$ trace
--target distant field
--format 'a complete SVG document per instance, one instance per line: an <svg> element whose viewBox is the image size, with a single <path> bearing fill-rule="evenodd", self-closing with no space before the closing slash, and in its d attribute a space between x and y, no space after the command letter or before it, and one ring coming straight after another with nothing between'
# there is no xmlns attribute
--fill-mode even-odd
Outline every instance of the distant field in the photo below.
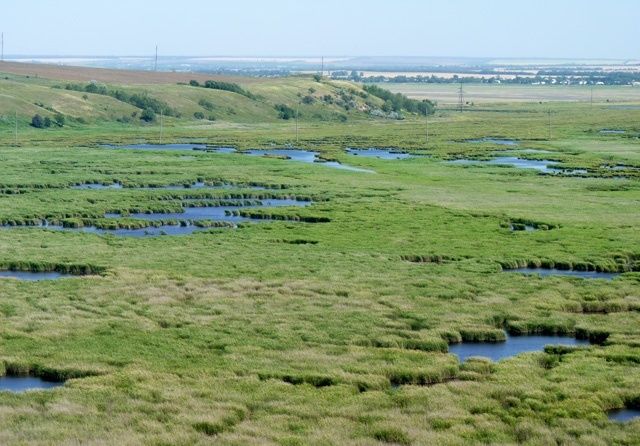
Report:
<svg viewBox="0 0 640 446"><path fill-rule="evenodd" d="M554 101L566 101L589 102L591 97L591 88L586 86L556 86L508 85L487 85L473 84L463 86L465 101L476 103L521 102ZM399 83L383 83L378 85L394 92L400 92L412 98L437 100L440 104L457 104L458 98L459 84L421 84ZM640 101L640 87L622 86L599 86L593 88L593 96L594 102L635 102Z"/></svg>
<svg viewBox="0 0 640 446"><path fill-rule="evenodd" d="M140 84L160 84L186 82L194 79L202 82L211 79L234 81L238 79L230 76L211 75L187 72L162 72L125 70L67 66L48 64L38 64L7 62L0 62L0 72L18 75L44 78L56 80L77 81L82 82L97 81L107 83ZM242 78L243 82L248 79Z"/></svg>

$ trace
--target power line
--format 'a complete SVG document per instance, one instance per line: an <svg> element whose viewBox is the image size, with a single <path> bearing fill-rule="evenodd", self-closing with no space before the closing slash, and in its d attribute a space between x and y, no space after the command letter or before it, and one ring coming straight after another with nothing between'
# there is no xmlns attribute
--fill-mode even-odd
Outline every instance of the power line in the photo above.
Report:
<svg viewBox="0 0 640 446"><path fill-rule="evenodd" d="M459 92L459 101L458 105L459 107L459 111L461 112L463 111L464 103L464 94L463 87L462 83L460 83Z"/></svg>

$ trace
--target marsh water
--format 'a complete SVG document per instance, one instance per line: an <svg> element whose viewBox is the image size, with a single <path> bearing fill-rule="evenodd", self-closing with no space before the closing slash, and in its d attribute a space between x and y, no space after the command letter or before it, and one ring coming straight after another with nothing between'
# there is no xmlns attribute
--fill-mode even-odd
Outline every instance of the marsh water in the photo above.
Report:
<svg viewBox="0 0 640 446"><path fill-rule="evenodd" d="M230 147L217 147L213 148L207 148L206 151L211 152L225 154L232 154L237 152L238 151L234 148Z"/></svg>
<svg viewBox="0 0 640 446"><path fill-rule="evenodd" d="M215 229L215 226L193 224L199 221L212 221L227 222L232 224L251 221L267 221L262 219L233 215L235 211L252 208L297 207L306 207L313 202L286 198L288 199L264 199L248 200L233 206L223 206L183 207L181 212L159 213L136 213L125 216L128 218L158 222L162 223L153 226L131 229L125 228L111 229L99 228L95 226L71 227L49 224L46 220L36 227L46 229L69 232L81 232L102 235L108 234L125 237L153 237L163 235L185 235ZM116 219L123 218L122 214L112 213L106 213L103 218L110 219ZM207 201L197 199L187 201Z"/></svg>
<svg viewBox="0 0 640 446"><path fill-rule="evenodd" d="M263 149L250 149L241 153L251 156L272 157L282 157L288 160L309 163L319 162L318 153L312 151L293 149L271 149L267 150Z"/></svg>
<svg viewBox="0 0 640 446"><path fill-rule="evenodd" d="M598 133L605 134L625 134L626 132L626 130L618 129L603 129Z"/></svg>
<svg viewBox="0 0 640 446"><path fill-rule="evenodd" d="M605 165L601 166L601 168L614 171L636 171L640 170L640 167L619 164L613 166L609 165Z"/></svg>
<svg viewBox="0 0 640 446"><path fill-rule="evenodd" d="M196 150L206 150L207 146L204 144L178 143L179 144L151 144L143 143L141 144L124 144L120 145L106 144L100 145L101 148L116 149L150 150L169 150L173 151Z"/></svg>
<svg viewBox="0 0 640 446"><path fill-rule="evenodd" d="M4 376L0 378L0 391L5 391L17 393L20 393L32 390L44 390L59 387L65 384L62 382L58 382L46 381L37 377L22 377Z"/></svg>
<svg viewBox="0 0 640 446"><path fill-rule="evenodd" d="M537 230L534 226L530 225L519 226L511 225L509 230L516 232L533 232Z"/></svg>
<svg viewBox="0 0 640 446"><path fill-rule="evenodd" d="M318 152L298 149L254 149L238 152L235 148L227 147L209 147L204 144L132 144L128 145L100 145L101 148L118 149L149 150L165 150L176 151L193 150L211 153L230 154L242 154L251 156L272 157L281 157L287 160L309 163L318 163L322 165L342 170L366 173L376 173L370 170L347 165L334 161L328 162L324 161L318 157ZM97 186L96 189L105 188ZM88 189L92 187L84 187Z"/></svg>
<svg viewBox="0 0 640 446"><path fill-rule="evenodd" d="M553 276L565 276L582 278L587 279L600 279L611 280L621 274L619 273L612 273L592 271L586 271L566 270L554 269L532 268L521 268L517 269L505 270L505 272L512 273L518 273L528 275Z"/></svg>
<svg viewBox="0 0 640 446"><path fill-rule="evenodd" d="M180 213L134 213L127 216L130 218L153 221L164 220L187 220L191 221L208 220L238 222L250 220L251 218L231 215L231 212L242 209L255 208L296 207L304 207L310 205L311 201L302 201L291 199L263 199L255 201L251 204L245 204L234 206L217 206L195 207L185 207ZM120 214L106 214L105 218L121 218Z"/></svg>
<svg viewBox="0 0 640 446"><path fill-rule="evenodd" d="M622 422L622 423L635 420L640 419L640 409L632 409L626 408L624 409L613 410L608 412L608 418L613 421Z"/></svg>
<svg viewBox="0 0 640 446"><path fill-rule="evenodd" d="M506 341L502 342L466 342L449 345L449 353L455 354L461 362L473 356L485 357L495 361L525 352L542 351L546 345L561 345L572 346L589 345L589 341L585 340L578 340L573 337L557 336L534 335L532 336L507 336Z"/></svg>
<svg viewBox="0 0 640 446"><path fill-rule="evenodd" d="M282 157L288 160L309 163L317 163L326 166L342 170L366 173L376 173L370 170L347 165L334 161L324 161L318 157L318 152L295 149L271 149L267 150L259 149L253 149L242 152L243 153L251 156Z"/></svg>
<svg viewBox="0 0 640 446"><path fill-rule="evenodd" d="M263 186L251 186L245 185L223 184L211 185L203 182L197 182L189 184L159 185L155 186L133 187L125 187L119 183L104 184L98 183L86 183L73 186L72 189L83 190L96 190L115 189L138 190L173 190L224 189L244 189L263 190L267 188Z"/></svg>
<svg viewBox="0 0 640 446"><path fill-rule="evenodd" d="M118 183L103 184L101 183L86 183L77 185L71 187L74 189L81 190L94 190L115 189L121 189L123 188L122 184Z"/></svg>
<svg viewBox="0 0 640 446"><path fill-rule="evenodd" d="M470 143L484 143L497 145L512 146L518 146L518 141L512 139L500 138L484 137L486 138L482 138L466 140L465 142Z"/></svg>
<svg viewBox="0 0 640 446"><path fill-rule="evenodd" d="M389 160L398 160L410 158L413 156L410 154L401 152L394 149L366 148L368 149L347 149L347 153L351 155Z"/></svg>
<svg viewBox="0 0 640 446"><path fill-rule="evenodd" d="M500 156L488 160L460 159L448 161L446 162L450 164L465 165L505 165L517 168L526 169L533 169L543 173L570 175L581 175L589 173L583 169L563 169L558 167L560 163L549 160L538 160L528 159L511 156Z"/></svg>
<svg viewBox="0 0 640 446"><path fill-rule="evenodd" d="M0 271L0 279L13 279L25 281L39 281L54 280L75 276L68 274L64 274L56 272L41 272L19 271Z"/></svg>
<svg viewBox="0 0 640 446"><path fill-rule="evenodd" d="M499 165L509 165L517 168L534 169L543 172L551 172L553 171L551 166L558 164L548 160L536 160L526 159L510 156L502 156L487 160L460 159L458 160L449 161L450 164L475 165L476 164Z"/></svg>

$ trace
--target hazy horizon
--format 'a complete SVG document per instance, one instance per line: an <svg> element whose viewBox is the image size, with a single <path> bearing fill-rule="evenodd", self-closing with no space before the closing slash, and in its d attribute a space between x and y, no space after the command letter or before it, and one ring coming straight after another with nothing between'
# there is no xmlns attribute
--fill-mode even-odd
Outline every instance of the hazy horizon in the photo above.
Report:
<svg viewBox="0 0 640 446"><path fill-rule="evenodd" d="M333 0L318 3L275 0L266 5L256 0L239 0L230 4L216 4L202 0L185 1L176 7L175 2L157 1L149 5L115 0L106 8L92 8L78 0L64 0L53 4L39 0L34 2L6 5L0 20L0 28L5 38L5 57L29 56L106 57L143 57L153 53L157 43L161 55L179 57L318 57L322 55L336 57L438 57L516 59L638 59L636 18L640 15L640 2L619 0L602 9L595 1L566 0L560 4L545 0L532 5L515 4L511 1L497 0L490 5L464 0L452 4L409 0L399 1L392 7L380 0L342 2Z"/></svg>

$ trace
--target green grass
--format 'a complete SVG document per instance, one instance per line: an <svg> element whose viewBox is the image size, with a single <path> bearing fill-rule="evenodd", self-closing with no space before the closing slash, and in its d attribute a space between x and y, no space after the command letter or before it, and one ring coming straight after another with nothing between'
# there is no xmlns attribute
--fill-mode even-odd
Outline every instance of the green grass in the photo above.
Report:
<svg viewBox="0 0 640 446"><path fill-rule="evenodd" d="M277 104L285 104L298 110L300 120L310 122L335 122L347 119L360 120L367 118L364 108L369 107L380 107L380 99L367 95L358 85L336 81L317 82L309 77L285 79L270 79L243 85L254 97L250 98L241 94L186 85L105 85L109 91L119 90L129 94L147 95L165 104L177 113L180 117L165 117L165 126L178 125L187 129L193 127L208 130L212 120L237 123L255 123L274 124L282 121L273 107ZM68 126L74 129L85 128L87 124L103 126L123 121L132 124L134 128L145 127L139 118L142 110L110 96L65 89L67 83L84 87L88 83L67 82L0 74L0 127L13 128L17 111L20 130L28 127L32 116L36 113L51 117L57 112L66 116ZM302 99L307 95L313 98L313 103L303 103ZM202 113L206 119L195 119L194 113ZM332 98L328 103L324 97Z"/></svg>
<svg viewBox="0 0 640 446"><path fill-rule="evenodd" d="M7 371L71 378L63 388L17 395L0 392L2 442L16 444L116 443L121 444L473 444L638 444L638 423L609 423L605 411L638 401L640 384L640 273L628 272L612 281L555 277L539 278L501 272L501 265L547 262L597 266L606 269L636 269L640 254L638 178L616 179L597 166L605 163L637 165L638 111L611 110L604 105L553 103L553 138L547 142L547 105L519 104L492 106L464 114L442 111L430 120L430 145L425 145L423 120L412 116L400 122L369 120L361 115L343 124L310 118L302 122L299 144L351 165L374 170L375 174L354 173L317 165L239 155L96 149L97 143L159 139L159 127L118 124L106 119L44 131L23 128L18 147L12 147L11 123L1 127L0 220L21 222L41 218L97 221L107 211L175 209L186 195L214 199L287 195L314 198L315 204L303 209L272 209L274 215L324 217L328 223L279 221L255 223L181 237L133 239L21 227L0 229L0 264L17 269L87 268L100 274L47 282L0 281L0 358ZM279 122L267 108L203 125L184 118L166 122L164 142L192 139L242 148L279 146L296 141L292 123ZM608 335L605 343L574 350L555 349L525 354L493 364L480 360L461 364L446 352L447 342L502 338L504 328L516 332L565 333L596 337ZM588 178L555 177L499 166L469 167L442 163L451 157L488 156L499 147L463 141L486 136L516 138L522 146L551 150L551 154L529 154L591 169ZM276 185L270 190L73 190L73 183L118 181L128 185L164 185L198 181ZM431 156L399 161L386 161L346 155L342 149L352 146L400 147ZM306 80L294 79L242 85L267 101L288 101ZM229 93L174 85L152 87L186 111L199 95L212 94L212 101ZM536 222L552 228L533 232L509 231L510 222ZM625 128L630 135L600 135L601 128ZM36 93L44 81L40 80L25 88ZM237 107L249 98L233 98Z"/></svg>
<svg viewBox="0 0 640 446"><path fill-rule="evenodd" d="M542 102L561 102L565 101L574 102L590 103L593 94L593 102L597 104L603 103L640 102L640 89L636 86L612 86L544 85L480 84L463 84L464 97L465 101L476 105L504 103ZM459 104L459 90L460 84L433 84L397 83L389 82L378 85L395 93L401 93L415 99L433 99L445 106L451 106Z"/></svg>

